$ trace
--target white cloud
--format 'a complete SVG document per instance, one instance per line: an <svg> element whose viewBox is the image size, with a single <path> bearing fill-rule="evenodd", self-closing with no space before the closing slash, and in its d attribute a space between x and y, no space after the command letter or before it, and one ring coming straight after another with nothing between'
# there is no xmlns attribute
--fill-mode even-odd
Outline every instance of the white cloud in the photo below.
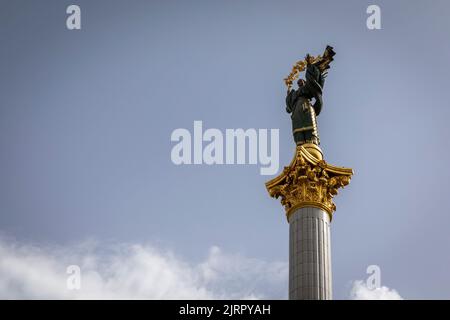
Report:
<svg viewBox="0 0 450 320"><path fill-rule="evenodd" d="M150 246L136 244L132 245L113 245L101 246L89 243L68 247L39 247L0 241L0 299L217 299L249 299L256 298L279 299L287 298L288 265L283 262L269 262L225 253L217 247L212 247L206 259L201 263L194 265L189 263L169 252L163 252ZM81 269L81 290L69 290L66 283L69 276L66 272L68 265L78 265Z"/></svg>
<svg viewBox="0 0 450 320"><path fill-rule="evenodd" d="M0 239L0 299L262 299L287 299L288 264L284 262L269 262L240 255L226 253L217 247L211 247L205 260L197 264L189 263L170 252L159 250L152 246L136 244L100 245L90 242L68 247L36 246L8 242ZM384 286L374 289L369 289L364 281L353 281L350 293L350 299L361 300L398 300L402 298L397 291ZM69 265L78 265L81 269L81 290L68 290L67 285L68 275L65 271Z"/></svg>
<svg viewBox="0 0 450 320"><path fill-rule="evenodd" d="M384 286L372 289L368 288L365 282L360 280L358 280L353 282L350 294L350 298L354 300L403 300L403 299L396 290L388 288Z"/></svg>

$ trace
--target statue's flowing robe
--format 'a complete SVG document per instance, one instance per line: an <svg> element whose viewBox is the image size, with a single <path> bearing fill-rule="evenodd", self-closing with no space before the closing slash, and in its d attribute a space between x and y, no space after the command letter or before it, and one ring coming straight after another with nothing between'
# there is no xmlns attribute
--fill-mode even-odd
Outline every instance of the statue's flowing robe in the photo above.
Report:
<svg viewBox="0 0 450 320"><path fill-rule="evenodd" d="M286 97L286 112L291 113L292 125L294 140L297 145L307 143L320 144L319 139L316 121L316 118L320 113L322 106L322 92L323 80L321 77L319 69L313 65L307 67L306 78L306 83L297 90L291 90ZM313 97L315 101L314 105L311 105L310 101Z"/></svg>

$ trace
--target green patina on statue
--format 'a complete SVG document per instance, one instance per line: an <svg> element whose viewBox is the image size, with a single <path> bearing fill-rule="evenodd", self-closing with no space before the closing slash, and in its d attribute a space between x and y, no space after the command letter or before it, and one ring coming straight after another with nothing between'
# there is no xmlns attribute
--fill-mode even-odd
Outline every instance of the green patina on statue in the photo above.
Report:
<svg viewBox="0 0 450 320"><path fill-rule="evenodd" d="M296 63L291 73L284 81L288 87L288 91L286 99L286 111L291 114L293 134L296 144L301 145L307 143L320 144L316 120L321 111L323 103L322 98L322 92L325 79L327 75L327 71L335 53L331 46L327 46L323 55L315 58L308 54L304 60ZM301 71L306 69L305 80L301 79L297 80L298 90L291 89L292 83ZM314 103L311 102L314 98Z"/></svg>

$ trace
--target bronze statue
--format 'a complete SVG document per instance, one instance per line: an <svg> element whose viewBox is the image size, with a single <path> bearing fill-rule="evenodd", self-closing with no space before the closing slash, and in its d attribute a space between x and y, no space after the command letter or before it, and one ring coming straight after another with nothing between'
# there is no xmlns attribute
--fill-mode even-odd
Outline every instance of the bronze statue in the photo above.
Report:
<svg viewBox="0 0 450 320"><path fill-rule="evenodd" d="M288 90L286 100L286 111L291 114L293 134L294 140L298 146L307 143L312 143L319 146L320 142L317 128L316 117L320 114L322 107L322 92L325 79L327 75L327 71L335 53L331 46L327 46L323 55L315 58L307 54L305 60L297 62L294 66L290 75L285 80ZM292 83L303 70L306 69L305 80L301 79L297 80L298 90L291 89ZM314 99L314 103L311 104L312 99Z"/></svg>

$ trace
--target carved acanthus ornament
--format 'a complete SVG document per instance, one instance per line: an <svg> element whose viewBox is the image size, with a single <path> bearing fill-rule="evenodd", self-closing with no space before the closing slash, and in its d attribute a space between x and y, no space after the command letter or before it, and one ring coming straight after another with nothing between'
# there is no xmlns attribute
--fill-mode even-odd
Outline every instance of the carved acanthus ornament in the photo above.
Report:
<svg viewBox="0 0 450 320"><path fill-rule="evenodd" d="M328 212L331 221L332 215L336 208L332 198L338 193L338 189L349 184L353 171L351 168L337 167L326 163L322 158L322 152L318 146L311 144L297 146L295 156L290 165L284 168L283 172L277 177L267 182L266 187L271 197L277 198L281 197L281 203L285 208L288 221L290 214L299 208L311 206L320 208Z"/></svg>

